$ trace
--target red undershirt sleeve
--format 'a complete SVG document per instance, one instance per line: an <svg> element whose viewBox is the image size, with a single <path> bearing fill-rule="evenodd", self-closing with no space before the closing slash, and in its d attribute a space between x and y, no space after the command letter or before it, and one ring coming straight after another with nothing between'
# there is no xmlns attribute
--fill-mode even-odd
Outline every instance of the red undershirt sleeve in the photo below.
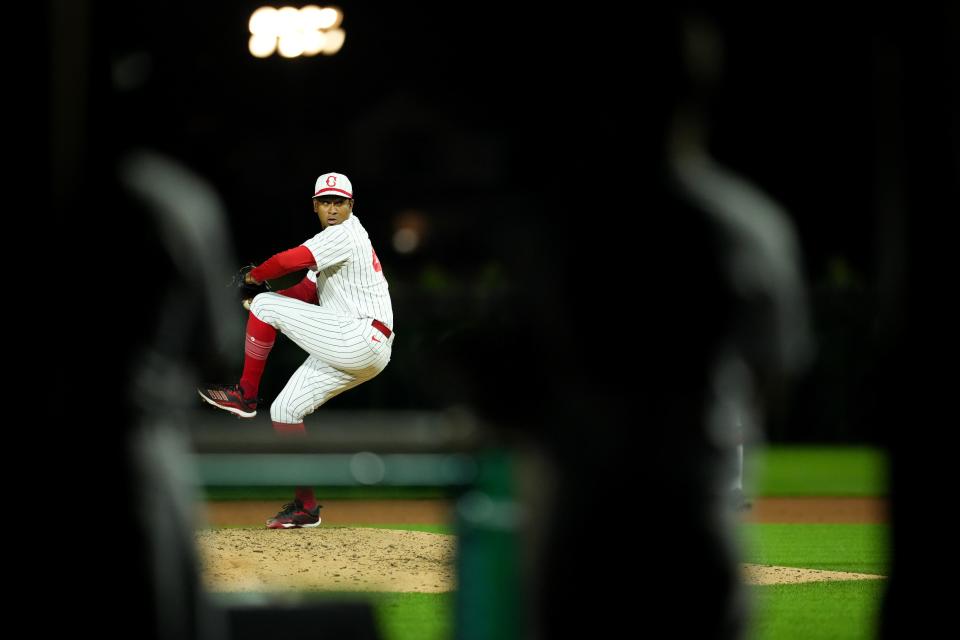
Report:
<svg viewBox="0 0 960 640"><path fill-rule="evenodd" d="M315 266L316 262L312 252L305 246L301 245L292 249L276 254L258 266L250 272L252 277L260 282L277 278L300 269Z"/></svg>

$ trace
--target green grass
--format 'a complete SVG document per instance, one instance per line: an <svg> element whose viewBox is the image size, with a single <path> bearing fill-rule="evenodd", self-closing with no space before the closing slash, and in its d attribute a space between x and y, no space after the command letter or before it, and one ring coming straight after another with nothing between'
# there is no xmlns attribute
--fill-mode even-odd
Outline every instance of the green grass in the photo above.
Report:
<svg viewBox="0 0 960 640"><path fill-rule="evenodd" d="M453 615L455 593L378 593L374 597L376 615L385 640L444 640L452 637L454 625Z"/></svg>
<svg viewBox="0 0 960 640"><path fill-rule="evenodd" d="M886 575L889 569L888 550L888 526L875 524L745 524L740 527L743 560L751 563Z"/></svg>
<svg viewBox="0 0 960 640"><path fill-rule="evenodd" d="M883 451L874 447L844 446L773 446L747 452L749 469L753 470L757 495L772 497L807 496L847 496L851 497L884 496L887 492L886 458Z"/></svg>
<svg viewBox="0 0 960 640"><path fill-rule="evenodd" d="M878 617L886 584L881 580L828 582L787 585L751 586L753 612L748 639L753 640L865 640L877 637Z"/></svg>
<svg viewBox="0 0 960 640"><path fill-rule="evenodd" d="M875 637L878 617L886 582L872 580L757 586L749 587L753 609L750 640L776 640L865 639ZM886 575L889 569L888 548L889 526L874 524L745 524L740 527L743 560L751 563Z"/></svg>

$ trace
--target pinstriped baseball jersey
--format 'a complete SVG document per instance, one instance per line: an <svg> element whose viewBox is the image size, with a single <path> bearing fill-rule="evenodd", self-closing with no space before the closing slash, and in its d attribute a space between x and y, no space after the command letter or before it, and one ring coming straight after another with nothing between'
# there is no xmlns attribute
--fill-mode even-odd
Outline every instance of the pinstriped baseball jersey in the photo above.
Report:
<svg viewBox="0 0 960 640"><path fill-rule="evenodd" d="M354 213L340 224L330 226L302 244L312 252L317 264L307 276L317 284L319 305L325 309L350 318L364 318L377 319L393 329L393 310L387 282L378 259L366 231Z"/></svg>
<svg viewBox="0 0 960 640"><path fill-rule="evenodd" d="M250 310L257 318L277 329L307 352L308 357L292 376L270 407L273 422L296 424L331 398L378 375L389 364L394 338L392 305L387 282L366 230L352 213L343 222L329 226L303 244L312 254L316 263L307 275L317 285L318 303L314 304L275 293L263 293L254 298Z"/></svg>

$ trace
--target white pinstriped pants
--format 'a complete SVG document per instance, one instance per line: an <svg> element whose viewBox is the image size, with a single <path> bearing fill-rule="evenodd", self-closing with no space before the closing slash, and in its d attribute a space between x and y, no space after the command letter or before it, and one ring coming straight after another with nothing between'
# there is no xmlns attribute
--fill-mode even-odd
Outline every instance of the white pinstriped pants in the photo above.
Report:
<svg viewBox="0 0 960 640"><path fill-rule="evenodd" d="M297 424L331 398L374 377L384 369L390 359L395 332L388 339L370 324L372 319L347 318L326 310L321 307L275 293L261 293L254 298L250 310L258 319L276 328L308 353L308 357L292 376L271 406L271 419L276 422Z"/></svg>

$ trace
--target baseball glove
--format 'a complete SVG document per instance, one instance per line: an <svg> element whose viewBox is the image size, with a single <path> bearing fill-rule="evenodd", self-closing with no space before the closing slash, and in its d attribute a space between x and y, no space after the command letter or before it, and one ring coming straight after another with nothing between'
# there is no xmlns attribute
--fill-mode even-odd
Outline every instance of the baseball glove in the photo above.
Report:
<svg viewBox="0 0 960 640"><path fill-rule="evenodd" d="M254 284L247 281L247 276L256 266L251 264L243 267L237 271L232 280L231 285L237 292L245 309L249 309L249 304L256 295L271 290L271 287L268 281L264 281L258 284Z"/></svg>

